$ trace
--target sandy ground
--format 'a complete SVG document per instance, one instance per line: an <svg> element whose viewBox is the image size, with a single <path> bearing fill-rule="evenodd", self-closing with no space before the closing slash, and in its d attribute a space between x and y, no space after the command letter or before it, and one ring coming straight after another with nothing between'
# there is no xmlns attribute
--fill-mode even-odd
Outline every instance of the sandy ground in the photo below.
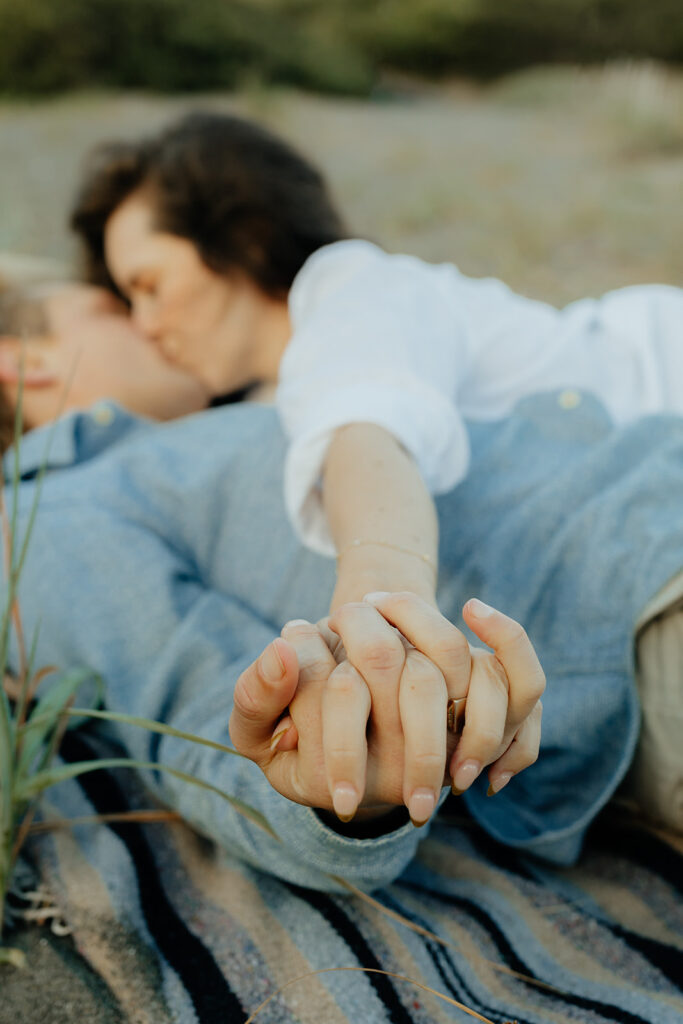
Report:
<svg viewBox="0 0 683 1024"><path fill-rule="evenodd" d="M111 1001L107 988L95 974L88 970L69 937L54 937L48 928L27 927L12 937L11 944L25 952L27 957L27 967L21 970L0 967L0 1024L124 1024L124 1018Z"/></svg>
<svg viewBox="0 0 683 1024"><path fill-rule="evenodd" d="M84 153L99 140L139 135L195 106L234 109L263 120L310 153L328 174L352 228L397 250L404 249L431 260L454 260L466 274L498 276L522 292L560 303L638 281L682 281L683 255L676 216L683 172L683 78L648 64L593 71L564 70L527 72L484 90L457 81L437 88L402 83L373 103L308 96L284 91L215 96L83 95L37 103L0 105L0 248L65 258L74 256L65 221Z"/></svg>
<svg viewBox="0 0 683 1024"><path fill-rule="evenodd" d="M262 119L313 155L328 175L354 229L389 246L435 260L454 260L466 274L500 276L518 290L558 303L638 281L683 281L683 248L680 244L680 185L683 175L683 78L644 64L594 72L546 71L527 73L486 90L455 82L437 88L401 83L383 100L371 103L312 97L289 92L251 93L239 96L176 97L84 95L38 103L0 104L0 248L70 261L75 254L64 223L84 152L98 140L140 134L196 105L236 110ZM99 980L87 970L69 938L55 939L46 928L23 929L15 942L28 953L29 967L22 972L0 967L0 1024L118 1024L122 1019Z"/></svg>

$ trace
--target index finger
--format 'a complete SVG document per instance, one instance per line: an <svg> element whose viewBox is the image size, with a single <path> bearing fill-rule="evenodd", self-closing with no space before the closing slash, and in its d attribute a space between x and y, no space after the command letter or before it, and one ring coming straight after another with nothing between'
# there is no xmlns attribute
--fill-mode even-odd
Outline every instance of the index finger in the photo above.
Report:
<svg viewBox="0 0 683 1024"><path fill-rule="evenodd" d="M455 699L467 696L471 667L469 645L464 634L429 603L411 592L367 594L363 600L373 605L390 624L396 627L411 644L437 666L446 682L448 696Z"/></svg>
<svg viewBox="0 0 683 1024"><path fill-rule="evenodd" d="M507 727L514 727L524 721L532 711L545 690L545 676L534 648L524 628L516 621L477 599L470 599L463 608L463 616L468 626L488 647L492 648L506 673L509 684Z"/></svg>

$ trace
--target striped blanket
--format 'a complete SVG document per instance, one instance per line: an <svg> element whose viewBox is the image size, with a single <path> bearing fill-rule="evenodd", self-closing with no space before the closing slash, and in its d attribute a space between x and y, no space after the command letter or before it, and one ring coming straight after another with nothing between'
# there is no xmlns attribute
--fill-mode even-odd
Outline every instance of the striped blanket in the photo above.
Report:
<svg viewBox="0 0 683 1024"><path fill-rule="evenodd" d="M683 844L613 815L597 823L580 865L556 870L494 844L450 799L410 868L394 884L373 894L328 895L287 884L236 861L180 823L83 825L34 837L29 853L71 929L70 946L98 980L102 1020L133 1024L356 1024L434 1024L475 1020L537 1024L624 1022L628 1024L681 1024L683 1020ZM151 805L133 772L95 772L53 789L45 816L110 814ZM67 761L108 754L102 738L81 730L68 733L63 753ZM63 1017L30 1010L28 1000L20 1024L49 1024ZM83 985L81 970L68 982Z"/></svg>

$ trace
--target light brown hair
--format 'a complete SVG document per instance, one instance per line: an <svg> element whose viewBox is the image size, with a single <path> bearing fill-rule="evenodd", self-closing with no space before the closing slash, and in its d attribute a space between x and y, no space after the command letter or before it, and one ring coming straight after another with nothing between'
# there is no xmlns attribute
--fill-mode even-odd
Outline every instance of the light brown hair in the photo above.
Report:
<svg viewBox="0 0 683 1024"><path fill-rule="evenodd" d="M43 303L40 297L40 289L33 283L11 283L0 277L0 337L7 336L15 338L44 333L47 325ZM4 453L13 443L14 437L16 411L14 404L9 398L4 388L0 384L0 454Z"/></svg>

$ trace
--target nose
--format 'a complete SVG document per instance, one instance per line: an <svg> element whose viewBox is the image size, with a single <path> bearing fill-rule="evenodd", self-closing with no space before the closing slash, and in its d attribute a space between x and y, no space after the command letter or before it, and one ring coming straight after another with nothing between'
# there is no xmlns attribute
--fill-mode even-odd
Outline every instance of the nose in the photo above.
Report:
<svg viewBox="0 0 683 1024"><path fill-rule="evenodd" d="M151 303L142 298L136 299L132 302L131 312L131 316L134 323L138 330L149 340L155 342L159 342L161 338L161 332L159 319Z"/></svg>
<svg viewBox="0 0 683 1024"><path fill-rule="evenodd" d="M112 314L123 315L127 312L124 304L106 289L80 284L67 283L57 285L46 294L44 302L50 324L56 332L69 331L74 323L79 324L84 319L103 314Z"/></svg>
<svg viewBox="0 0 683 1024"><path fill-rule="evenodd" d="M113 293L106 288L89 288L90 294L87 300L86 311L95 314L112 314L128 316L128 309L125 303Z"/></svg>

